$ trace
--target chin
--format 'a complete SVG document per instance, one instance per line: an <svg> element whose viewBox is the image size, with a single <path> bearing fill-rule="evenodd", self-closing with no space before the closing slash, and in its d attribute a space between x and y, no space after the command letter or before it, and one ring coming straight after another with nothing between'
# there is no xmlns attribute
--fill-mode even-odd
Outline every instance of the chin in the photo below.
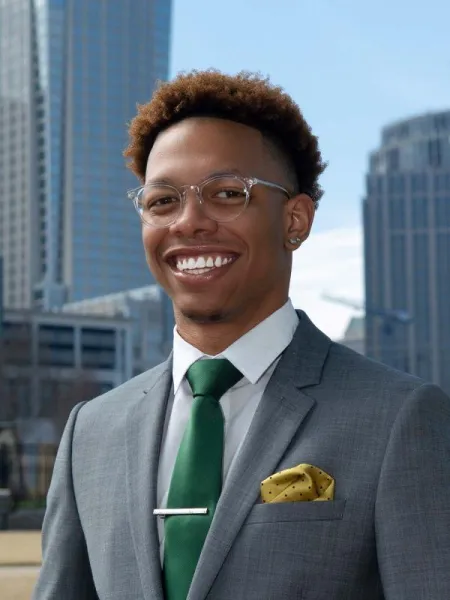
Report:
<svg viewBox="0 0 450 600"><path fill-rule="evenodd" d="M225 322L227 319L226 313L219 309L213 310L209 310L196 308L190 310L188 309L180 310L180 312L186 320L188 320L197 324L211 324Z"/></svg>
<svg viewBox="0 0 450 600"><path fill-rule="evenodd" d="M200 325L205 324L211 324L224 322L229 319L229 312L223 304L216 297L215 302L212 298L208 303L206 297L202 299L201 295L196 298L186 298L184 302L174 302L174 307L175 311L182 319Z"/></svg>

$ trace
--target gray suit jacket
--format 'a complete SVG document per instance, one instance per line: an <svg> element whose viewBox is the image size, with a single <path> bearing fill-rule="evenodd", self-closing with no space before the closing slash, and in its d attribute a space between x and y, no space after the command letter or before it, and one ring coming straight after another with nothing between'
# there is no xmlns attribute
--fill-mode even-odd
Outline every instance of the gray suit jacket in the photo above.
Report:
<svg viewBox="0 0 450 600"><path fill-rule="evenodd" d="M293 340L276 368L224 489L193 580L188 600L323 600L442 600L450 597L450 400L439 388L373 362L329 340L300 312L300 323ZM33 600L163 600L156 522L154 515L158 462L167 402L171 388L171 359L89 403L78 405L69 417L56 462L44 525L44 562ZM320 467L336 479L335 501L261 504L259 483L272 473L306 462Z"/></svg>

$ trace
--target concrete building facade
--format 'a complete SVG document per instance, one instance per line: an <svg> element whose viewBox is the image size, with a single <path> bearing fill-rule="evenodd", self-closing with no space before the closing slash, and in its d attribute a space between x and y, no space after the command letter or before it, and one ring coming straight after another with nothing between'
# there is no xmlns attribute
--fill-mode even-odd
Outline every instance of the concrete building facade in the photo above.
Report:
<svg viewBox="0 0 450 600"><path fill-rule="evenodd" d="M168 297L159 286L155 285L150 286L68 304L63 307L64 313L84 315L116 317L130 319L132 326L132 338L133 376L141 373L165 360L171 351L173 339L174 319L172 304Z"/></svg>
<svg viewBox="0 0 450 600"><path fill-rule="evenodd" d="M132 325L129 319L117 316L111 317L79 315L48 312L35 312L20 310L5 310L3 318L2 336L0 340L0 421L50 419L59 411L58 402L64 405L64 409L81 401L88 400L109 390L128 380L133 374Z"/></svg>

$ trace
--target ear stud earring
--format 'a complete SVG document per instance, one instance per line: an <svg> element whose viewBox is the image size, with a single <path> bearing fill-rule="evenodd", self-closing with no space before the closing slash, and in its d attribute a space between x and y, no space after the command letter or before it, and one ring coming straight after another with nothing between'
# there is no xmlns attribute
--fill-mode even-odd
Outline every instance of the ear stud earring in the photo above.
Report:
<svg viewBox="0 0 450 600"><path fill-rule="evenodd" d="M289 243L293 245L297 245L301 243L301 239L297 237L295 238L289 238Z"/></svg>

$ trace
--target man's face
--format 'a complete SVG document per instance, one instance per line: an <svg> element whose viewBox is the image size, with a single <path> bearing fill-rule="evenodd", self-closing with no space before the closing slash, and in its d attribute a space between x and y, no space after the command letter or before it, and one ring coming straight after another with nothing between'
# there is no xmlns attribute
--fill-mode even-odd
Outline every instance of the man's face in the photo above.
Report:
<svg viewBox="0 0 450 600"><path fill-rule="evenodd" d="M202 323L239 320L248 320L257 322L281 306L287 300L291 266L291 251L286 245L294 213L305 238L312 221L312 203L308 198L304 204L305 210L292 211L295 201L287 201L283 193L257 184L252 190L250 201L244 212L233 221L218 223L206 216L193 190L188 191L183 211L176 222L164 229L143 226L142 233L147 261L154 276L172 299L176 316ZM260 132L252 128L226 120L207 118L190 118L172 126L158 136L149 156L146 172L146 184L164 181L176 187L199 184L216 173L236 173L246 177L258 177L289 188L284 166L270 151ZM214 268L193 273L177 268L177 263L202 257L201 266L214 264Z"/></svg>

